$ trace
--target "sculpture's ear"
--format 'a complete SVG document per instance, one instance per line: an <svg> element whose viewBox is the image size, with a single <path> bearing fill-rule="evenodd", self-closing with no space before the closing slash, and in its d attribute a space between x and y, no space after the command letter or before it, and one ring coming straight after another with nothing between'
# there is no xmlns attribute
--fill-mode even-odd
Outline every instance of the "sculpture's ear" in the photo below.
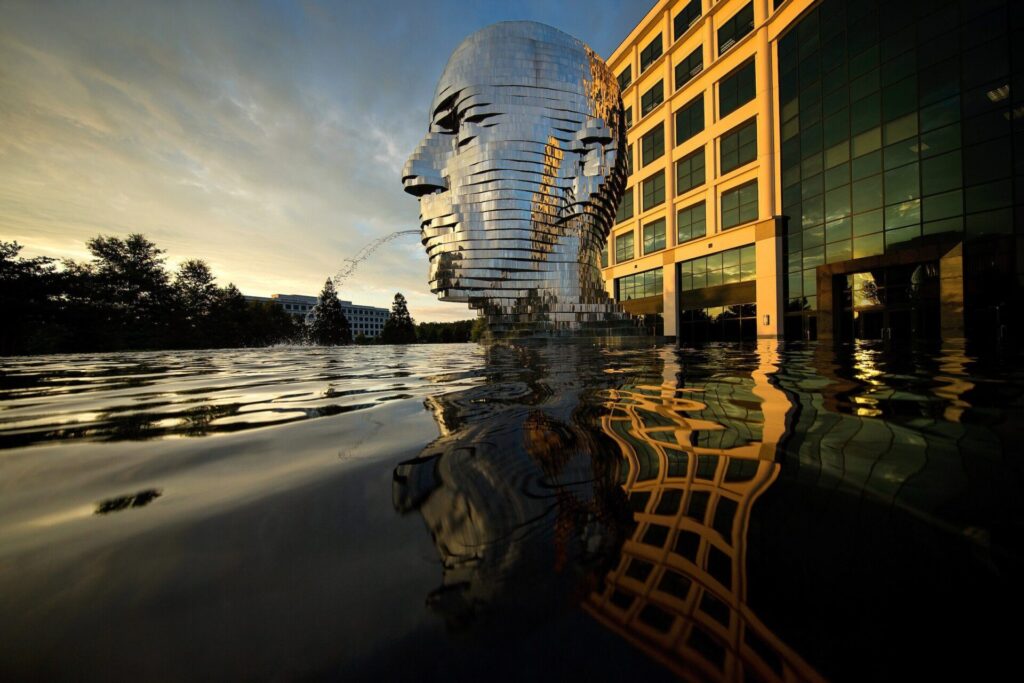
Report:
<svg viewBox="0 0 1024 683"><path fill-rule="evenodd" d="M606 145L612 142L613 138L611 131L607 125L602 119L588 118L582 128L577 132L575 137L584 145L588 147L595 145Z"/></svg>
<svg viewBox="0 0 1024 683"><path fill-rule="evenodd" d="M580 214L583 205L589 203L592 197L601 192L615 169L618 158L618 147L612 130L603 119L587 117L569 142L567 151L574 157L573 163L565 164L563 177L569 176L570 185L566 187L566 198L560 214L560 218L568 218Z"/></svg>
<svg viewBox="0 0 1024 683"><path fill-rule="evenodd" d="M570 144L570 151L577 155L577 162L576 167L573 171L575 177L583 177L598 178L600 182L611 173L614 168L618 155L618 150L612 130L603 119L587 117L579 129L574 135Z"/></svg>

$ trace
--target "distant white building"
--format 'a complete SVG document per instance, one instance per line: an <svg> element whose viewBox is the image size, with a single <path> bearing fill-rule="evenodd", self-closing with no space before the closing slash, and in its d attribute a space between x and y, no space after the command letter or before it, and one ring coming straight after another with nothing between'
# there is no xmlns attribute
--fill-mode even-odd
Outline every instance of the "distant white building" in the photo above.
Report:
<svg viewBox="0 0 1024 683"><path fill-rule="evenodd" d="M340 302L343 312L349 323L354 338L361 334L370 338L379 336L389 315L388 309L356 304L344 300ZM277 303L288 313L304 322L310 321L314 308L318 302L318 298L314 296L287 294L272 294L271 297L245 296L249 301Z"/></svg>

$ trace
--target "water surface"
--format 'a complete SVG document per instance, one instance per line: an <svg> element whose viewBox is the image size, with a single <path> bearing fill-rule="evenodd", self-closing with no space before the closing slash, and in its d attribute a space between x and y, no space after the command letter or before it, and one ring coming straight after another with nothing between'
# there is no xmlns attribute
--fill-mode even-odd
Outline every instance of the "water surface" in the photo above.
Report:
<svg viewBox="0 0 1024 683"><path fill-rule="evenodd" d="M1016 356L974 357L958 346L897 354L869 344L833 349L820 346L615 346L582 342L504 346L440 345L105 354L4 359L0 388L0 677L97 679L298 678L421 680L620 678L723 680L850 680L991 675L1015 653L1016 634L999 623L1021 606L1024 506L1020 449L1024 378Z"/></svg>

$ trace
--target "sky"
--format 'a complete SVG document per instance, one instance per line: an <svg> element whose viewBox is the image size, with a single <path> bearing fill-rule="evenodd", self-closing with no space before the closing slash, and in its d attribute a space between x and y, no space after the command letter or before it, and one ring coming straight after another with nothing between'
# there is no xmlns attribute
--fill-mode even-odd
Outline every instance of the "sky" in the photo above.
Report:
<svg viewBox="0 0 1024 683"><path fill-rule="evenodd" d="M654 4L653 0L539 0L535 2L219 2L11 2L0 0L0 239L24 245L23 255L88 260L85 242L93 236L143 233L165 251L169 268L192 257L208 261L222 285L233 281L245 294L318 293L325 280L374 239L419 226L417 201L402 192L399 171L427 127L427 112L435 85L451 52L470 33L496 21L528 19L549 24L587 42L599 55L608 56ZM439 302L427 289L427 259L416 236L401 236L380 249L342 284L339 298L388 308L396 290L406 295L412 316L420 321L461 320L474 315L464 304Z"/></svg>

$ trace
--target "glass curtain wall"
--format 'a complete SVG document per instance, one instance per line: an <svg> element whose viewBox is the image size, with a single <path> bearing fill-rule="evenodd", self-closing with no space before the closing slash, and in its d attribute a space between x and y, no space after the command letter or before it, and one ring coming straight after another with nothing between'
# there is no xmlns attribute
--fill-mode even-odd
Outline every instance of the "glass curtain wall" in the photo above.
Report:
<svg viewBox="0 0 1024 683"><path fill-rule="evenodd" d="M910 248L943 234L966 242L1020 230L1022 212L1019 198L1024 198L1024 3L1001 0L910 0L895 3L872 0L824 0L778 41L783 213L789 217L786 240L786 315L805 319L787 321L791 334L806 334L818 309L816 268L820 265Z"/></svg>

